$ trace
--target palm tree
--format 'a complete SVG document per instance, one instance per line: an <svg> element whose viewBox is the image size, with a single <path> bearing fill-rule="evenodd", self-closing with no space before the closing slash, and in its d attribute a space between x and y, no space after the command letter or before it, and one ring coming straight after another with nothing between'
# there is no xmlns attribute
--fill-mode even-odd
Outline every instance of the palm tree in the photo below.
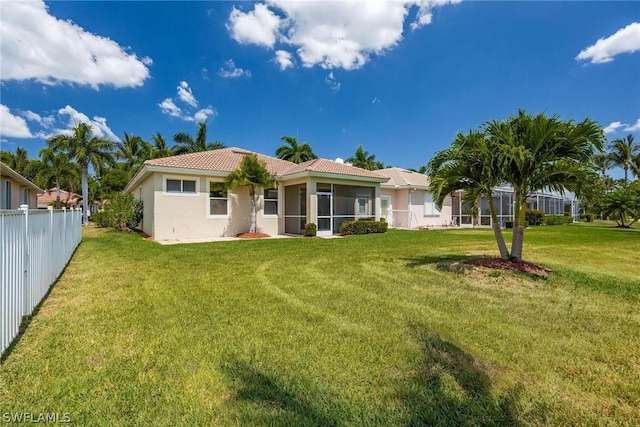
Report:
<svg viewBox="0 0 640 427"><path fill-rule="evenodd" d="M27 150L21 147L18 147L15 152L10 151L6 152L3 152L3 161L12 169L18 173L24 176L29 162Z"/></svg>
<svg viewBox="0 0 640 427"><path fill-rule="evenodd" d="M634 156L640 153L640 144L634 142L634 137L630 133L626 138L614 140L610 146L610 156L613 164L623 167L624 171L624 179L625 185L628 185L628 170L633 161Z"/></svg>
<svg viewBox="0 0 640 427"><path fill-rule="evenodd" d="M598 169L601 173L602 179L605 179L607 170L611 168L614 165L610 155L606 153L602 153L594 155L593 160L594 164Z"/></svg>
<svg viewBox="0 0 640 427"><path fill-rule="evenodd" d="M61 152L57 153L52 149L48 147L40 150L39 154L42 160L44 167L39 170L37 177L38 181L43 183L44 188L49 189L53 183L56 189L56 209L60 209L61 205L61 184L65 184L66 188L72 190L72 183L77 180L77 165L71 163L68 154Z"/></svg>
<svg viewBox="0 0 640 427"><path fill-rule="evenodd" d="M369 170L373 170L376 169L376 164L375 155L371 155L366 151L364 151L362 145L359 145L356 150L354 156L348 158L344 161L350 163L354 166Z"/></svg>
<svg viewBox="0 0 640 427"><path fill-rule="evenodd" d="M164 137L158 132L154 134L151 137L154 143L151 147L151 158L155 159L160 158L172 156L174 153L172 149L168 146Z"/></svg>
<svg viewBox="0 0 640 427"><path fill-rule="evenodd" d="M640 153L638 153L633 159L630 165L633 173L636 177L638 179L640 179Z"/></svg>
<svg viewBox="0 0 640 427"><path fill-rule="evenodd" d="M299 144L296 139L296 138L288 136L282 136L281 140L285 141L285 144L276 149L275 153L278 158L292 162L297 164L305 162L313 159L317 159L317 155L314 154L311 146L307 143Z"/></svg>
<svg viewBox="0 0 640 427"><path fill-rule="evenodd" d="M112 151L114 148L114 143L103 138L92 136L91 126L85 123L81 123L71 129L72 134L60 134L52 137L48 140L49 146L54 152L65 152L80 165L81 171L83 207L83 223L88 224L88 208L89 202L88 191L88 169L91 165L99 174L105 165L114 163Z"/></svg>
<svg viewBox="0 0 640 427"><path fill-rule="evenodd" d="M429 190L432 194L436 203L440 209L446 196L458 190L463 190L463 200L476 206L480 197L484 197L488 202L494 233L502 259L509 259L510 255L506 245L493 201L492 190L505 182L502 174L505 158L501 153L501 148L498 143L486 137L482 131L471 131L467 134L459 133L449 148L438 152L430 162L426 165L425 170L430 178Z"/></svg>
<svg viewBox="0 0 640 427"><path fill-rule="evenodd" d="M520 110L517 116L511 116L506 120L492 121L485 124L485 131L488 137L496 142L505 161L504 180L514 188L514 228L511 249L511 259L519 262L522 258L522 253L527 197L537 191L546 190L562 192L566 190L580 192L593 181L594 170L592 160L593 156L603 148L603 130L589 118L575 125L573 121L562 121L556 116L548 117L544 114L530 115Z"/></svg>
<svg viewBox="0 0 640 427"><path fill-rule="evenodd" d="M146 154L150 154L145 149L148 144L139 136L131 135L124 131L124 136L120 142L116 143L116 158L125 160L125 164L128 169L135 172L147 158L146 159Z"/></svg>
<svg viewBox="0 0 640 427"><path fill-rule="evenodd" d="M632 186L622 186L606 194L604 198L604 213L616 221L619 227L629 228L640 219L640 191L634 190Z"/></svg>
<svg viewBox="0 0 640 427"><path fill-rule="evenodd" d="M195 140L191 135L184 132L176 133L173 138L176 144L174 150L176 154L182 154L199 152L225 148L225 145L221 142L217 141L206 143L207 135L207 122L205 121L198 122L198 129Z"/></svg>
<svg viewBox="0 0 640 427"><path fill-rule="evenodd" d="M275 177L267 169L265 163L260 161L255 154L249 154L244 156L236 170L232 172L226 177L225 186L230 189L242 187L248 187L249 189L251 204L251 214L250 233L257 233L256 209L255 192L257 187L267 188L274 186L276 182Z"/></svg>

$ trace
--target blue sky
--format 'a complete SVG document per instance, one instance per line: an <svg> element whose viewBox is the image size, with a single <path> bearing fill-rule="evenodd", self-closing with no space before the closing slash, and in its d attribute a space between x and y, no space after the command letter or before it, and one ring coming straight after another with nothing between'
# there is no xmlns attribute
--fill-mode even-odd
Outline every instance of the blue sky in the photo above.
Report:
<svg viewBox="0 0 640 427"><path fill-rule="evenodd" d="M477 127L488 120L506 117L521 108L581 120L588 116L606 128L610 141L632 133L640 140L640 2L558 2L398 1L382 2L202 2L1 2L0 141L3 151L25 147L33 158L49 137L80 121L91 120L96 133L114 140L126 132L150 140L151 133L160 132L169 141L177 131L195 132L197 119L208 117L209 139L272 155L284 134L310 143L317 155L325 158L350 157L359 144L387 165L417 168L450 143L457 132Z"/></svg>

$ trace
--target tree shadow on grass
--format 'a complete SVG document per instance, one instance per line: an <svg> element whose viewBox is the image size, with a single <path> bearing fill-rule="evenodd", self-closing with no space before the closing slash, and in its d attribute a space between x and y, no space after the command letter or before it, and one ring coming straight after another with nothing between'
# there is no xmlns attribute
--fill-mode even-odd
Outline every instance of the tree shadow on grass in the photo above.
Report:
<svg viewBox="0 0 640 427"><path fill-rule="evenodd" d="M314 392L313 387L287 387L274 375L266 373L249 363L235 359L232 359L222 366L223 371L233 384L232 399L238 404L240 425L269 425L278 426L282 425L301 426L335 426L339 425L338 421L332 416L328 408L319 408L304 396L319 396L319 392Z"/></svg>
<svg viewBox="0 0 640 427"><path fill-rule="evenodd" d="M441 254L443 255L429 256L423 256L411 258L405 258L406 263L406 267L413 268L424 266L429 266L433 265L437 270L447 272L461 273L472 268L472 266L465 264L464 261L479 258L478 256L472 256L456 254Z"/></svg>
<svg viewBox="0 0 640 427"><path fill-rule="evenodd" d="M493 391L492 369L458 347L421 327L411 326L410 333L420 346L422 358L415 374L401 393L403 403L410 413L410 425L449 426L519 426L517 402L522 389L517 387L499 394Z"/></svg>

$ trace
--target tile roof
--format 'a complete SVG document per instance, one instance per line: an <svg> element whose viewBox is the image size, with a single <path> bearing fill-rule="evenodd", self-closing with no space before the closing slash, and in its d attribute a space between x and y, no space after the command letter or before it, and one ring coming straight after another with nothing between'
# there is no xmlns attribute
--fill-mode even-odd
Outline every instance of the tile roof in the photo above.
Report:
<svg viewBox="0 0 640 427"><path fill-rule="evenodd" d="M47 190L43 193L39 193L37 196L38 204L45 205L51 202L56 201L57 195L57 188L54 188ZM60 190L60 198L62 202L68 202L77 203L81 200L81 196L75 193L71 193L64 190Z"/></svg>
<svg viewBox="0 0 640 427"><path fill-rule="evenodd" d="M315 159L300 164L296 164L283 174L285 176L305 172L315 172L335 174L362 177L382 179L386 177L375 172L326 159Z"/></svg>
<svg viewBox="0 0 640 427"><path fill-rule="evenodd" d="M429 179L426 175L400 168L387 168L376 171L376 172L389 178L387 182L381 185L385 187L393 187L397 186L404 187L428 187L429 183Z"/></svg>
<svg viewBox="0 0 640 427"><path fill-rule="evenodd" d="M237 168L243 157L247 154L256 154L259 160L263 161L270 172L277 175L281 174L292 166L291 162L234 147L220 149L207 151L174 156L145 161L145 165L151 166L168 167L199 170L208 170L226 172L232 172Z"/></svg>
<svg viewBox="0 0 640 427"><path fill-rule="evenodd" d="M374 172L326 159L316 159L298 164L235 147L227 148L168 157L144 161L146 166L166 167L199 170L207 170L225 172L231 172L237 168L245 154L256 154L259 160L263 161L270 172L281 177L304 172L315 172L381 179L386 178Z"/></svg>

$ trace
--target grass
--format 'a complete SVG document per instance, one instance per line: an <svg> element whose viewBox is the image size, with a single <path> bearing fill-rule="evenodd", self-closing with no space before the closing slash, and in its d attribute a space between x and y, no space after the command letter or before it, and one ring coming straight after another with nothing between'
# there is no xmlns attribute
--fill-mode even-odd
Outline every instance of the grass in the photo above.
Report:
<svg viewBox="0 0 640 427"><path fill-rule="evenodd" d="M391 231L386 234L333 239L287 239L162 246L134 235L90 228L68 268L0 368L0 413L68 412L73 423L80 425L631 425L640 423L640 229L621 230L598 224L529 228L525 235L525 258L553 270L546 279L516 273L463 268L459 260L497 253L491 230Z"/></svg>

